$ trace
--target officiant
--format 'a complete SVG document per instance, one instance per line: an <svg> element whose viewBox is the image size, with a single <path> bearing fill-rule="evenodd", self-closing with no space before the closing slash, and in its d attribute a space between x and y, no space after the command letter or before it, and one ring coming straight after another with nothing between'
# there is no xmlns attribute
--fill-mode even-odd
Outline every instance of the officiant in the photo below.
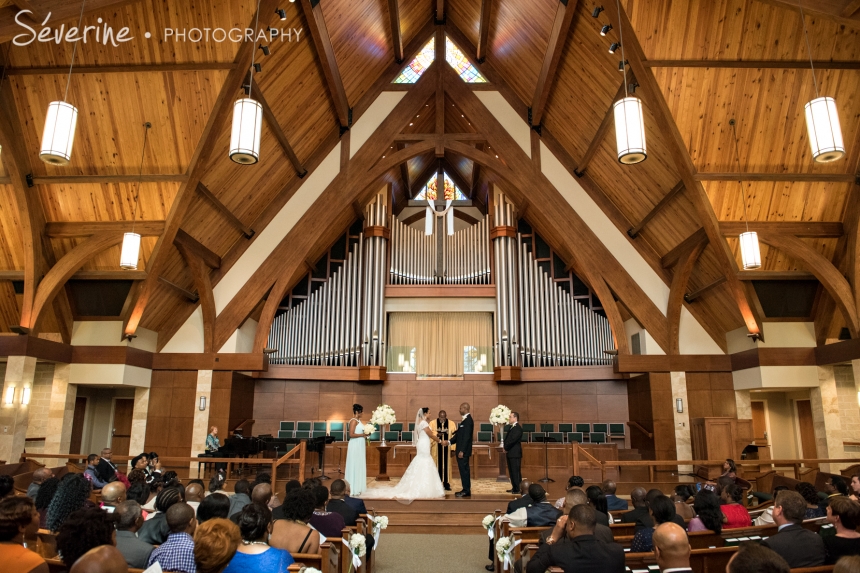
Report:
<svg viewBox="0 0 860 573"><path fill-rule="evenodd" d="M437 419L430 422L430 429L438 435L442 441L431 448L431 454L438 469L439 475L446 491L451 491L450 481L451 477L451 466L450 461L451 453L456 447L449 442L456 429L456 424L452 421L448 420L446 411L443 410L439 412Z"/></svg>

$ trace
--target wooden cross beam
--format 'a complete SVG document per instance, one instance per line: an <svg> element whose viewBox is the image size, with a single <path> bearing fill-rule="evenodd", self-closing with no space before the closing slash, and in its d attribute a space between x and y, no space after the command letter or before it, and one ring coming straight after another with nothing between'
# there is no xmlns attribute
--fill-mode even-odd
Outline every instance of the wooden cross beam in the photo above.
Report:
<svg viewBox="0 0 860 573"><path fill-rule="evenodd" d="M273 112L262 92L258 83L251 83L251 97L257 100L261 105L264 117L271 131L279 143L287 158L293 166L300 179L307 175L307 171L298 158Z"/></svg>
<svg viewBox="0 0 860 573"><path fill-rule="evenodd" d="M622 83L609 106L596 133L592 139L583 157L575 170L576 175L580 177L585 173L588 165L593 158L602 143L612 124L614 116L614 103L626 94L625 83ZM628 84L633 83L632 77Z"/></svg>
<svg viewBox="0 0 860 573"><path fill-rule="evenodd" d="M488 42L490 19L492 4L493 0L481 0L478 42L476 48L476 59L478 63L484 63L489 49Z"/></svg>
<svg viewBox="0 0 860 573"><path fill-rule="evenodd" d="M666 194L642 219L639 223L635 225L626 232L630 237L635 239L641 231L654 216L663 208L679 193L685 188L682 180Z"/></svg>
<svg viewBox="0 0 860 573"><path fill-rule="evenodd" d="M400 22L399 7L398 0L388 0L389 15L395 61L399 64L404 61L404 55L403 42Z"/></svg>
<svg viewBox="0 0 860 573"><path fill-rule="evenodd" d="M207 186L200 182L197 187L197 191L211 203L222 216L235 228L242 233L248 240L254 236L255 231L246 225L239 219L209 190Z"/></svg>
<svg viewBox="0 0 860 573"><path fill-rule="evenodd" d="M200 259L209 267L215 269L220 268L221 264L221 258L190 235L181 229L179 229L174 239L174 243L177 248L193 254Z"/></svg>
<svg viewBox="0 0 860 573"><path fill-rule="evenodd" d="M552 89L557 69L570 29L578 0L558 0L557 7L548 44L536 86L530 109L530 126L540 132L540 127L545 107Z"/></svg>
<svg viewBox="0 0 860 573"><path fill-rule="evenodd" d="M309 34L313 41L339 120L342 133L350 128L352 123L352 111L349 106L333 47L327 28L319 0L300 0L300 4L309 27Z"/></svg>

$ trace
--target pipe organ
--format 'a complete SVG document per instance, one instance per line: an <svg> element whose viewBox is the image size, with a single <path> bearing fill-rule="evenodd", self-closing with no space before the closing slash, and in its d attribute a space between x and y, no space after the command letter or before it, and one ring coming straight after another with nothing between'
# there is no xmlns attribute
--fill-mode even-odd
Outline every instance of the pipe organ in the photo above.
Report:
<svg viewBox="0 0 860 573"><path fill-rule="evenodd" d="M426 236L424 230L410 227L389 213L385 193L380 193L366 209L363 228L355 225L346 236L346 246L328 259L333 266L322 276L312 273L301 293L290 294L288 306L275 317L267 345L278 350L269 359L274 364L346 366L386 366L388 324L384 308L386 283L393 285L472 285L491 284L495 285L494 366L543 367L611 364L612 360L604 351L616 348L607 317L590 307L599 304L584 284L570 273L570 280L556 277L563 263L524 221L518 233L516 208L497 192L491 214L477 223L450 235L445 232L445 218L434 217L434 233ZM569 276L567 267L561 275Z"/></svg>

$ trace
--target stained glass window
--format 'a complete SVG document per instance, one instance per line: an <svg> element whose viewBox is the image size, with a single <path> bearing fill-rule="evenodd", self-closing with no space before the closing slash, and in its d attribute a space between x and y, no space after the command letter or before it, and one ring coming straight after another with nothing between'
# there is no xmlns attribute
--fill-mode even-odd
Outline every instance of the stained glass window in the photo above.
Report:
<svg viewBox="0 0 860 573"><path fill-rule="evenodd" d="M444 193L444 200L455 200L459 201L468 199L462 192L453 182L447 174L443 173L444 183L445 188ZM437 181L437 177L435 174L425 185L416 197L419 200L436 200L438 196Z"/></svg>
<svg viewBox="0 0 860 573"><path fill-rule="evenodd" d="M429 66L431 65L435 58L435 37L431 37L428 43L423 47L419 53L392 83L415 83Z"/></svg>
<svg viewBox="0 0 860 573"><path fill-rule="evenodd" d="M463 80L468 83L486 83L487 81L456 45L446 35L446 60L454 69Z"/></svg>

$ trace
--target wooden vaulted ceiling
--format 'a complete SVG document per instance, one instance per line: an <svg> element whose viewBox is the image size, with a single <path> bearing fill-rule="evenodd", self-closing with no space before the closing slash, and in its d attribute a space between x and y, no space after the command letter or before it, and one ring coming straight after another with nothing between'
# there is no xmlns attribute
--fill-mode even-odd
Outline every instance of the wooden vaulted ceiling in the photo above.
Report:
<svg viewBox="0 0 860 573"><path fill-rule="evenodd" d="M812 162L803 119L802 105L814 96L798 3L790 0L623 0L624 48L645 107L649 159L635 167L618 164L613 129L606 115L622 85L618 53L608 53L609 43L619 41L619 18L612 0L568 0L563 14L559 0L343 0L262 2L260 25L303 29L299 41L272 42L269 56L255 55L264 68L254 79L272 114L264 126L260 164L239 167L227 158L230 126L224 111L238 94L251 51L235 43L144 40L144 33L179 27L243 28L252 24L256 0L88 0L86 22L102 17L116 28L128 26L135 41L120 48L80 44L68 97L80 110L73 160L68 167L51 167L38 160L46 104L62 97L72 44L11 46L12 16L25 4L73 23L80 4L56 0L0 1L0 56L8 60L0 101L21 152L0 154L0 332L21 321L22 297L12 287L25 265L26 239L21 232L21 190L45 221L41 274L86 239L91 227L58 224L130 222L144 121L152 122L136 219L154 224L143 240L141 269L122 318L158 332L163 345L196 307L190 299L204 280L215 285L301 184L304 172L313 170L339 140L348 106L358 118L372 98L428 39L436 20L478 66L525 120L530 106L539 112L541 140L559 157L622 233L648 219L632 243L669 286L690 249L703 237L710 239L692 266L683 292L694 293L714 284L687 306L719 343L758 311L752 291L737 279L725 280L727 269L740 263L736 237L714 241L720 224L743 220L743 200L752 226L761 223L840 223L806 228L799 240L848 275L858 210L855 181L860 153L860 14L853 0L818 1L805 17L820 91L837 99L847 151L845 159L824 166ZM398 209L441 163L431 151L391 170L385 177L393 186ZM495 175L448 150L441 164L480 206ZM847 323L826 289L820 289L815 319L820 341L835 337ZM812 271L786 248L762 244L763 272ZM40 331L68 337L72 315L63 292L42 320ZM90 257L80 272L111 278L118 269L119 245ZM432 133L437 119L433 99L403 133ZM445 113L445 132L477 133L463 113ZM736 119L742 172L748 173L741 192L729 120ZM36 185L19 190L6 165L12 160ZM320 22L324 23L332 49L330 59L320 47ZM279 21L272 8L286 9L287 21ZM611 22L615 28L602 38L599 27ZM603 3L606 10L593 19L592 10ZM203 271L189 259L209 261ZM744 316L740 296L753 308ZM445 107L458 112L457 102L447 99ZM331 61L340 79L332 80Z"/></svg>

